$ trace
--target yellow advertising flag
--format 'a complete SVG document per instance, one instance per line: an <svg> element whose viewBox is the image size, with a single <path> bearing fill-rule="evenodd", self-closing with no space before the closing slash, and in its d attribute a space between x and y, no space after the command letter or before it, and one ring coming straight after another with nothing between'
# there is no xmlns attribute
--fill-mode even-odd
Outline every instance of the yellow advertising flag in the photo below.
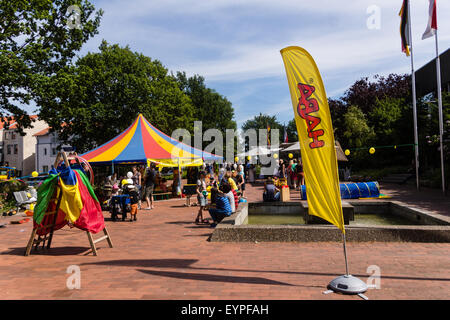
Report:
<svg viewBox="0 0 450 320"><path fill-rule="evenodd" d="M295 116L295 120L298 133L305 179L307 198L310 215L314 215L324 219L337 226L345 234L344 222L341 201L334 136L330 113L325 89L318 69L313 59L307 51L299 47L291 46L285 48L280 51L284 62Z"/></svg>

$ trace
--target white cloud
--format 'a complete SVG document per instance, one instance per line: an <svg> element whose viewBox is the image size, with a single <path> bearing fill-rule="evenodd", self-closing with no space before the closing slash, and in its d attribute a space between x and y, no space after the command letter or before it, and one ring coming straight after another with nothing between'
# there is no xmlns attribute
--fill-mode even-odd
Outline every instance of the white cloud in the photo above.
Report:
<svg viewBox="0 0 450 320"><path fill-rule="evenodd" d="M160 60L172 71L186 71L188 75L199 74L205 77L207 82L230 88L226 94L235 107L237 119L246 119L248 114L257 114L260 109L283 114L292 108L289 98L281 56L278 50L289 45L301 46L310 52L319 67L329 96L339 95L357 79L375 74L410 73L410 62L401 51L399 29L400 19L398 15L402 1L382 0L349 0L345 1L327 0L304 1L294 0L275 1L271 0L161 0L155 1L139 0L127 2L116 0L112 1L96 1L96 7L101 7L106 11L101 24L101 33L88 43L89 50L96 50L101 39L105 38L111 43L130 44L131 49ZM427 22L428 0L412 1L412 28L416 70L434 57L434 42L431 38L422 42L421 37ZM450 37L450 1L438 1L438 21L441 52L449 47ZM251 96L258 96L262 90L271 90L257 81L263 78L283 83L273 90L274 99L265 105L253 106ZM368 16L366 10L371 4L381 7L381 30L367 30L366 23Z"/></svg>

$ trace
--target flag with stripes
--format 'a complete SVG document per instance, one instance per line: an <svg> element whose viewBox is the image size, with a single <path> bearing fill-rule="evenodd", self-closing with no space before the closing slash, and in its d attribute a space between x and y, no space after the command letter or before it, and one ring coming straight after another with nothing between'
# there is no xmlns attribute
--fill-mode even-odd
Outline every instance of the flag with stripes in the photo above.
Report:
<svg viewBox="0 0 450 320"><path fill-rule="evenodd" d="M425 39L433 36L436 34L437 26L436 2L436 1L437 0L429 0L429 17L427 27L421 39Z"/></svg>
<svg viewBox="0 0 450 320"><path fill-rule="evenodd" d="M408 57L410 54L410 50L409 48L410 44L409 29L408 8L409 8L408 1L410 0L403 0L403 2L399 15L401 18L400 30L401 38L402 52L404 52Z"/></svg>

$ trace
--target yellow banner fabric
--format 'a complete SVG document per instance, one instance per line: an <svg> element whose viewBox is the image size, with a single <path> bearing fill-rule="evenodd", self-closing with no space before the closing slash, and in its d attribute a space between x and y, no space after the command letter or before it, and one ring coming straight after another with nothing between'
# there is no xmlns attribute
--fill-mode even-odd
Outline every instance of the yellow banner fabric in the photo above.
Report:
<svg viewBox="0 0 450 320"><path fill-rule="evenodd" d="M299 138L303 167L304 171L309 214L320 217L337 226L345 234L344 222L341 201L334 136L330 113L325 89L318 69L313 59L307 51L302 48L291 46L280 50L285 67L295 116L295 120Z"/></svg>

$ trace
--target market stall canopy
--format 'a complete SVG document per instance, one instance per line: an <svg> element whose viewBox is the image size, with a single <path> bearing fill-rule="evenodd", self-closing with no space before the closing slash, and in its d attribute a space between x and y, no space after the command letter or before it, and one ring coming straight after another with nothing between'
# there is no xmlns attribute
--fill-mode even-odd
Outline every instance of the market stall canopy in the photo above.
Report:
<svg viewBox="0 0 450 320"><path fill-rule="evenodd" d="M348 160L343 151L339 143L339 142L336 141L336 146L335 144L337 159L339 161L348 161ZM300 146L298 140L297 142L290 146L282 150L282 152L299 151L300 151Z"/></svg>
<svg viewBox="0 0 450 320"><path fill-rule="evenodd" d="M158 160L167 159L171 159L174 161L179 158L186 159L202 159L208 161L222 161L223 157L200 150L178 141L165 134L148 122L141 113L136 120L123 132L116 137L102 145L92 150L81 155L85 159L91 163L146 163L148 159Z"/></svg>
<svg viewBox="0 0 450 320"><path fill-rule="evenodd" d="M237 156L241 157L250 156L267 155L272 153L273 152L278 151L282 148L269 148L262 146L257 146L259 147L254 147L254 148L246 152L238 154Z"/></svg>

